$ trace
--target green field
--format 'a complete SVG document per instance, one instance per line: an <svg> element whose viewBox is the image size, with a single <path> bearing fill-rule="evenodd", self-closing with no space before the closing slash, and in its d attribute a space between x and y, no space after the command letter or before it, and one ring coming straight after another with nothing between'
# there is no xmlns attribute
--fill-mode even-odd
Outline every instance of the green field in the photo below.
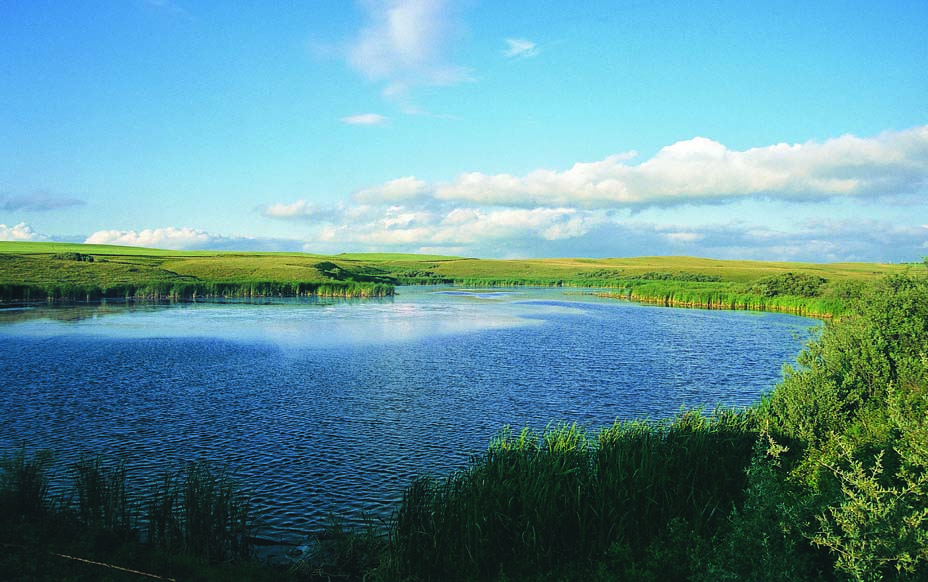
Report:
<svg viewBox="0 0 928 582"><path fill-rule="evenodd" d="M8 302L105 299L103 298L186 299L198 297L290 295L378 296L392 294L394 286L406 284L451 284L473 286L502 286L519 285L605 288L617 297L670 305L713 308L777 310L824 316L842 314L847 300L859 293L859 285L893 273L904 273L913 266L866 263L803 263L718 260L692 257L582 258L494 260L432 255L356 253L329 256L303 253L255 253L203 251L175 251L129 247L59 243L4 242L0 244L0 300ZM778 283L797 275L821 281L812 292L799 293Z"/></svg>

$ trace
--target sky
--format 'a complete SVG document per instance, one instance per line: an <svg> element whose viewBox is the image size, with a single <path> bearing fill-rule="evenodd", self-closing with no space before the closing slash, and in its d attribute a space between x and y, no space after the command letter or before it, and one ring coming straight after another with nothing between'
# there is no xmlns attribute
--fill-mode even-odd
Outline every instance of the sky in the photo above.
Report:
<svg viewBox="0 0 928 582"><path fill-rule="evenodd" d="M788 261L921 261L928 251L928 1L604 1L438 0L258 2L172 0L0 0L0 240L68 241L185 249L340 252L411 252L485 258L687 256Z"/></svg>

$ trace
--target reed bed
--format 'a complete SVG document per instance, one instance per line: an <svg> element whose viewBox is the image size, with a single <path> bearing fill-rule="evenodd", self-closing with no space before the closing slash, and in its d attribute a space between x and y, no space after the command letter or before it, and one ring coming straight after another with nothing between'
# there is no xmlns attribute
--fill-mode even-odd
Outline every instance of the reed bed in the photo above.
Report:
<svg viewBox="0 0 928 582"><path fill-rule="evenodd" d="M333 281L329 283L309 282L286 282L262 281L260 282L229 283L171 282L144 284L120 284L109 286L70 284L0 284L0 302L40 302L97 301L105 299L144 300L189 300L214 298L263 297L281 296L292 297L314 296L319 297L352 298L384 297L393 295L394 287L388 284Z"/></svg>
<svg viewBox="0 0 928 582"><path fill-rule="evenodd" d="M154 487L148 503L148 542L166 551L191 554L211 563L223 562L239 558L246 559L252 557L254 549L255 518L248 493L239 489L228 472L201 461L188 464L182 473L165 473L161 481Z"/></svg>
<svg viewBox="0 0 928 582"><path fill-rule="evenodd" d="M78 519L82 524L92 527L102 527L118 533L129 534L137 527L137 515L135 509L129 499L126 486L126 467L124 459L113 466L108 466L104 463L103 456L98 456L91 458L83 457L72 466L77 504L76 511Z"/></svg>
<svg viewBox="0 0 928 582"><path fill-rule="evenodd" d="M50 470L54 459L52 452L47 450L39 450L27 456L25 443L22 447L11 455L0 458L0 512L4 515L15 515L23 517L34 517L42 515L50 509L49 487L51 480Z"/></svg>
<svg viewBox="0 0 928 582"><path fill-rule="evenodd" d="M606 297L611 297L671 307L685 307L711 309L769 311L788 313L798 315L825 318L838 317L848 312L851 306L850 301L835 296L819 296L809 297L793 295L767 296L752 292L748 287L730 283L719 283L653 282L641 283L629 280L619 292L608 292L601 294Z"/></svg>
<svg viewBox="0 0 928 582"><path fill-rule="evenodd" d="M594 434L575 425L556 425L539 434L527 428L517 434L506 428L493 442L485 453L473 459L468 468L442 479L420 477L407 488L395 519L392 552L397 577L429 580L452 579L484 579L500 573L511 576L526 576L599 561L618 548L638 557L673 522L684 522L698 535L711 535L743 493L746 470L757 438L753 413L719 410L707 417L698 412L687 412L666 423L619 422Z"/></svg>
<svg viewBox="0 0 928 582"><path fill-rule="evenodd" d="M187 554L209 565L253 558L257 519L251 506L251 495L237 484L228 470L216 467L205 461L191 462L181 471L165 473L146 495L128 495L126 461L107 464L101 456L84 457L70 466L71 489L54 496L49 493L53 455L50 451L42 450L27 454L24 448L0 460L0 521L56 516L90 531L103 531L123 541L142 540L142 526L147 530L147 544L171 554Z"/></svg>

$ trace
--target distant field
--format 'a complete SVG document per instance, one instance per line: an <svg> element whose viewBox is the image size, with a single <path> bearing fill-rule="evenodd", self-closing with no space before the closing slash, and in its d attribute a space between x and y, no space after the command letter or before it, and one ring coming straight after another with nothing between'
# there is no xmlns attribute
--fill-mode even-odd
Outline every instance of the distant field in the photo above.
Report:
<svg viewBox="0 0 928 582"><path fill-rule="evenodd" d="M830 279L867 279L904 271L911 266L895 264L863 263L806 263L720 260L680 256L624 258L563 258L508 260L477 259L450 256L385 253L346 253L335 255L322 255L302 253L205 251L180 251L108 245L87 245L71 243L0 242L0 255L42 256L71 252L97 256L111 261L149 266L162 266L179 274L197 274L231 280L243 277L279 277L286 280L304 276L306 268L321 261L327 261L348 267L373 267L385 273L402 273L404 269L426 269L440 276L454 279L493 278L557 279L572 280L598 274L607 277L637 275L656 272L701 274L716 276L724 281L748 282L764 276L789 272L800 272L814 274ZM8 274L0 269L0 280L5 280Z"/></svg>
<svg viewBox="0 0 928 582"><path fill-rule="evenodd" d="M536 259L514 260L458 259L448 257L441 259L395 260L390 262L396 267L426 267L438 276L456 279L559 279L571 281L592 278L609 279L643 275L647 273L694 274L714 276L724 281L746 283L762 277L791 272L799 272L817 275L832 280L877 278L892 273L900 273L906 271L907 266L872 263L798 263L751 261L727 261L689 257L649 257L594 259Z"/></svg>
<svg viewBox="0 0 928 582"><path fill-rule="evenodd" d="M767 280L798 273L823 280L817 295L841 301L848 294L847 283L863 282L913 269L912 265L864 263L805 263L719 260L681 256L622 258L561 258L513 260L493 260L434 255L359 253L332 255L265 252L178 251L131 247L61 243L0 242L0 283L5 301L15 301L25 291L33 298L46 294L51 298L174 294L291 294L316 293L323 284L327 292L368 293L374 285L449 283L468 285L529 285L624 288L628 297L671 304L760 308L774 304L756 298L768 292ZM821 305L815 309L832 311L838 308Z"/></svg>

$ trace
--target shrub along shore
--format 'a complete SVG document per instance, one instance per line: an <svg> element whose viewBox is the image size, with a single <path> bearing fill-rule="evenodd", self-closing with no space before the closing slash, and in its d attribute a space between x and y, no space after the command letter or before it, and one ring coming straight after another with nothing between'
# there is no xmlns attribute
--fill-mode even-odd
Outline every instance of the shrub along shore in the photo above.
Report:
<svg viewBox="0 0 928 582"><path fill-rule="evenodd" d="M214 465L196 464L163 474L145 499L131 500L125 493L126 474L120 463L91 458L65 469L73 484L71 493L50 495L51 453L23 449L8 453L0 465L0 570L9 580L133 580L139 577L118 567L165 579L268 580L525 580L662 581L923 580L928 578L928 279L921 273L896 274L864 281L850 278L837 285L826 277L792 270L741 281L688 281L693 287L722 284L741 285L767 297L802 297L801 293L842 297L842 311L787 369L783 379L758 405L744 410L684 411L669 421L619 423L597 430L557 423L541 433L505 429L464 469L445 476L423 476L410 483L391 520L351 528L334 519L287 565L261 565L254 560L255 522L245 485ZM678 279L651 275L630 280L634 286L679 285Z"/></svg>

